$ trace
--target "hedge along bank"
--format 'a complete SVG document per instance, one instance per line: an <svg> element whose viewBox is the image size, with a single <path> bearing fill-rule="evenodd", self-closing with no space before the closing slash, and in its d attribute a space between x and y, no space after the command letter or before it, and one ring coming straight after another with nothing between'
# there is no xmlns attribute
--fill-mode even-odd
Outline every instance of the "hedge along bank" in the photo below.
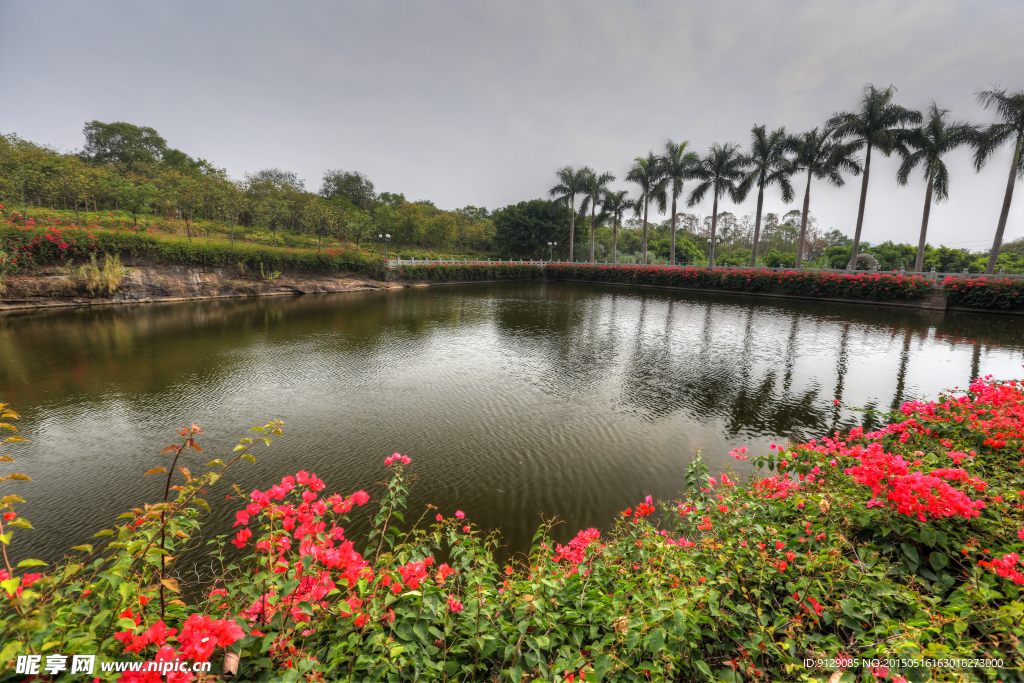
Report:
<svg viewBox="0 0 1024 683"><path fill-rule="evenodd" d="M1024 279L998 278L964 278L948 277L942 282L945 288L947 300L951 305L969 307L1009 310L1019 310L1024 308Z"/></svg>
<svg viewBox="0 0 1024 683"><path fill-rule="evenodd" d="M760 468L749 480L707 471L698 457L680 476L681 499L668 504L647 499L610 516L611 530L584 529L565 546L551 540L551 524L541 525L529 554L503 567L494 562L497 534L482 532L463 511L428 509L411 525L404 518L412 458L396 454L383 460L391 478L373 493L327 494L326 482L304 470L253 491L207 492L242 460L254 461L254 445L282 436L282 423L269 422L200 474L178 467L180 457L201 449L202 429L184 427L149 474L166 478L167 501L136 507L56 566L28 559L11 567L12 538L32 525L16 513L23 497L4 489L0 516L6 566L0 578L0 680L16 680L13 663L19 654L99 654L106 659L209 661L239 655L237 681L581 680L810 681L841 673L840 681L1018 680L1024 669L1024 563L1024 382L985 379L963 392L904 404L884 428L868 433L862 428L756 454L739 447L730 454ZM177 558L203 545L216 570L199 586L187 586ZM204 517L215 506L235 512L230 535L200 538ZM352 511L369 510L373 528L365 538L350 539L343 530ZM4 488L32 486L8 469ZM155 675L125 673L121 681L159 680ZM170 672L167 681L192 680L188 672ZM0 405L8 430L17 415Z"/></svg>
<svg viewBox="0 0 1024 683"><path fill-rule="evenodd" d="M844 274L809 271L772 271L761 269L744 269L714 270L706 268L652 266L638 267L551 264L544 269L548 277L556 279L578 279L609 282L709 289L720 289L805 296L879 300L919 299L931 290L932 282L923 276L893 275L880 273Z"/></svg>
<svg viewBox="0 0 1024 683"><path fill-rule="evenodd" d="M467 281L529 279L538 279L544 276L545 270L539 265L511 263L432 264L414 265L403 265L393 270L397 277L408 280L445 281Z"/></svg>
<svg viewBox="0 0 1024 683"><path fill-rule="evenodd" d="M0 227L0 245L10 255L12 264L20 269L43 265L66 263L75 259L87 258L92 254L117 254L121 256L179 265L235 268L242 267L256 271L297 271L315 273L355 272L382 280L387 269L384 261L355 250L324 250L320 252L289 249L281 249L238 242L233 247L228 243L205 241L190 242L142 232L81 229L72 227Z"/></svg>

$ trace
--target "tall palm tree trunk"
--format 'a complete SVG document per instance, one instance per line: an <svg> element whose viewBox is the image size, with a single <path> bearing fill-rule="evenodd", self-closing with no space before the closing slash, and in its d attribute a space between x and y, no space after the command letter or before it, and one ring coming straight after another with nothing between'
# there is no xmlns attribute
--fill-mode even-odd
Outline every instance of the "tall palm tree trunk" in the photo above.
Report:
<svg viewBox="0 0 1024 683"><path fill-rule="evenodd" d="M923 262L926 243L927 230L929 219L932 200L934 180L934 170L929 175L926 192L920 236L919 241L919 245L915 261L914 272L923 272Z"/></svg>
<svg viewBox="0 0 1024 683"><path fill-rule="evenodd" d="M613 220L613 241L612 245L613 259L613 265L617 265L617 220Z"/></svg>
<svg viewBox="0 0 1024 683"><path fill-rule="evenodd" d="M675 248L676 240L676 215L677 201L675 197L673 197L672 204L671 232L670 249L670 266L676 266L676 252Z"/></svg>
<svg viewBox="0 0 1024 683"><path fill-rule="evenodd" d="M595 224L596 201L592 203L592 213L590 223L590 257L589 261L592 266L595 261Z"/></svg>
<svg viewBox="0 0 1024 683"><path fill-rule="evenodd" d="M855 231L854 240L851 252L851 259L849 263L849 267L852 271L856 269L862 230L869 176L871 153L872 145L868 141L862 181L862 188L859 205L858 216Z"/></svg>
<svg viewBox="0 0 1024 683"><path fill-rule="evenodd" d="M575 220L574 197L570 204L570 227L569 250L569 262L574 264L574 226Z"/></svg>
<svg viewBox="0 0 1024 683"><path fill-rule="evenodd" d="M759 185L758 201L757 202L755 222L755 229L753 239L752 253L750 266L752 268L756 266L757 254L762 214L763 198L763 185Z"/></svg>
<svg viewBox="0 0 1024 683"><path fill-rule="evenodd" d="M1018 136L1005 194L993 246L985 273L993 274L998 256L1010 209L1017 171L1020 161L1024 130Z"/></svg>
<svg viewBox="0 0 1024 683"><path fill-rule="evenodd" d="M796 269L802 267L804 249L805 249L806 232L809 213L810 189L812 176L812 172L808 168L808 178L806 187L801 220L801 226L795 264Z"/></svg>
<svg viewBox="0 0 1024 683"><path fill-rule="evenodd" d="M648 229L648 201L645 197L644 206L643 229L642 241L643 245L642 261L643 265L647 265L648 261L647 255Z"/></svg>
<svg viewBox="0 0 1024 683"><path fill-rule="evenodd" d="M708 267L711 268L714 264L714 257L717 222L718 196L717 190L714 195L712 224L711 229L711 240L709 254L709 262Z"/></svg>

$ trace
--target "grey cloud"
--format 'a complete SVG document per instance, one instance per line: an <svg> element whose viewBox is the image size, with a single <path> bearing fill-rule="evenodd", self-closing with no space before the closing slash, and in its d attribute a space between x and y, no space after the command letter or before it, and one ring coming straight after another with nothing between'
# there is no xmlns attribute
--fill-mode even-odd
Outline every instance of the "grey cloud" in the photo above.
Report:
<svg viewBox="0 0 1024 683"><path fill-rule="evenodd" d="M641 2L243 2L0 2L0 24L7 29L0 49L5 96L0 101L0 130L73 149L81 144L81 126L86 119L125 120L155 127L175 146L226 166L233 176L270 165L291 168L315 187L323 170L339 166L365 171L378 187L451 207L469 204L496 206L545 194L557 166L586 164L624 176L632 157L662 148L665 139L688 139L699 151L715 140L745 143L754 122L800 130L823 123L834 111L854 107L864 83L897 84L899 102L919 109L934 99L958 118L987 121L972 96L992 83L1022 88L1024 5L1018 2L917 1ZM963 153L951 158L951 201L933 211L933 241L974 242L980 247L992 238L1009 158L1007 151L976 176ZM873 173L864 238L915 240L924 186L895 187L895 160L883 160ZM823 225L852 231L859 184L853 181L840 191L816 186L811 207ZM1024 235L1024 201L1016 201L1007 236ZM766 210L788 210L772 195Z"/></svg>

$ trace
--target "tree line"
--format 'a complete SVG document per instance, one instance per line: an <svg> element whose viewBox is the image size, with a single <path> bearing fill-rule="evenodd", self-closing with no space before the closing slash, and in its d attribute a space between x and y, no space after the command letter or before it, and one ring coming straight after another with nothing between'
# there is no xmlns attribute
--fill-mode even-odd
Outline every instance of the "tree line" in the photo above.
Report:
<svg viewBox="0 0 1024 683"><path fill-rule="evenodd" d="M85 147L79 153L64 153L51 147L30 142L12 134L0 135L0 199L10 207L48 206L76 212L76 222L82 223L81 211L126 211L137 227L140 215L182 222L191 241L197 219L230 224L233 238L235 225L257 231L278 247L280 232L316 237L318 247L325 237L353 242L357 247L386 233L397 243L438 250L481 250L493 244L493 224L486 208L469 206L452 211L441 210L428 200L408 201L403 194L376 191L373 183L361 172L336 169L324 172L319 189L311 192L294 172L271 168L245 174L241 180L229 178L225 169L170 147L155 129L122 122L110 123L95 121L84 124Z"/></svg>
<svg viewBox="0 0 1024 683"><path fill-rule="evenodd" d="M822 126L794 135L782 127L769 131L765 125L754 125L747 150L736 144L713 143L702 156L690 150L688 141L666 143L663 153L636 157L624 180L636 184L635 196L608 188L615 175L567 166L556 171L557 182L550 190L550 197L569 212L569 261L575 261L576 219L590 221L590 263L595 261L595 230L603 223L611 221L613 262L618 263L618 230L628 212L640 220L642 264L648 263L649 211L653 203L661 214L670 208L668 261L675 266L678 210L687 181L697 182L684 199L689 208L710 196L712 200L708 263L716 264L715 249L718 244L719 200L743 201L756 188L757 198L749 266L757 265L765 189L777 188L785 204L795 200L794 177L806 178L794 266L801 267L805 258L812 180L825 181L839 188L845 184L845 175L862 177L855 231L850 245L830 245L848 251L847 267L856 268L861 256L861 239L873 151L888 157L895 153L903 160L896 174L896 183L906 186L915 170L925 179L925 202L913 269L918 273L924 269L928 223L932 204L949 199L949 175L943 156L962 145L973 149L973 166L980 172L998 148L1012 141L1014 151L1001 210L985 272L993 274L1001 248L1016 178L1024 176L1024 90L1014 93L998 88L978 93L977 100L984 109L994 111L999 120L987 126L949 120L949 111L932 103L923 113L903 107L894 101L895 87L880 89L868 84L856 110L837 112Z"/></svg>

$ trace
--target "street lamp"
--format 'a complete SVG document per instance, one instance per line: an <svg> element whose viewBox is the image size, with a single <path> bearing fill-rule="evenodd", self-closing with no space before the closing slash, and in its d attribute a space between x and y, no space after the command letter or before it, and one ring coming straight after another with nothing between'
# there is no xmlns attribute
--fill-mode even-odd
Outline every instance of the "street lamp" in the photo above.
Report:
<svg viewBox="0 0 1024 683"><path fill-rule="evenodd" d="M385 260L388 260L388 245L390 241L390 234L379 234L378 236L379 240L383 242L385 246Z"/></svg>
<svg viewBox="0 0 1024 683"><path fill-rule="evenodd" d="M553 262L553 247L558 245L557 244L559 243L549 241L548 244L550 251L550 255L549 260Z"/></svg>
<svg viewBox="0 0 1024 683"><path fill-rule="evenodd" d="M708 238L707 242L709 250L709 261L708 266L709 268L713 266L714 258L714 245L721 245L721 239L716 239L714 244L712 243L712 239Z"/></svg>

